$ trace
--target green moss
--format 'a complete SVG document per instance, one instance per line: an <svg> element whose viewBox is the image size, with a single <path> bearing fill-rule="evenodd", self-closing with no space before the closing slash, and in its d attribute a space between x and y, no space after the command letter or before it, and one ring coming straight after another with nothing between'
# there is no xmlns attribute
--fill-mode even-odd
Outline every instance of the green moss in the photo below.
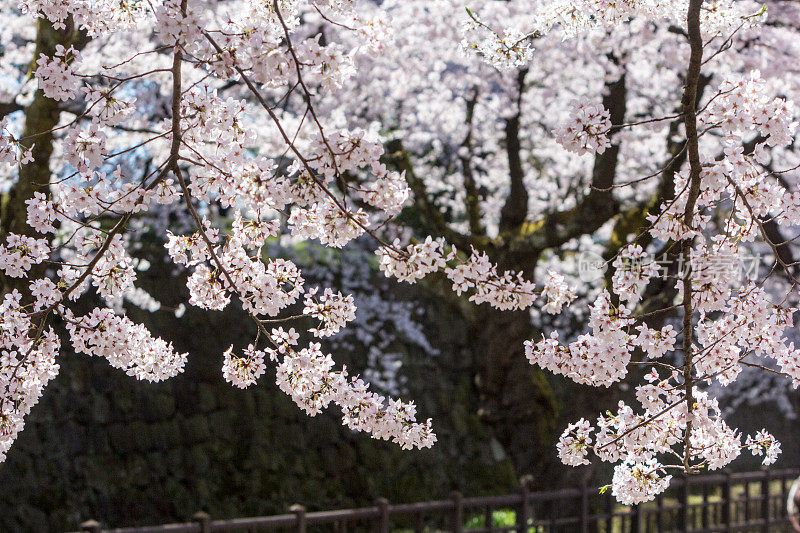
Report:
<svg viewBox="0 0 800 533"><path fill-rule="evenodd" d="M208 425L207 417L204 415L196 415L186 420L182 426L184 442L189 443L195 443L207 440L211 435L210 429Z"/></svg>
<svg viewBox="0 0 800 533"><path fill-rule="evenodd" d="M199 410L205 413L213 411L217 407L216 391L211 385L203 383L198 384L197 399L197 405Z"/></svg>

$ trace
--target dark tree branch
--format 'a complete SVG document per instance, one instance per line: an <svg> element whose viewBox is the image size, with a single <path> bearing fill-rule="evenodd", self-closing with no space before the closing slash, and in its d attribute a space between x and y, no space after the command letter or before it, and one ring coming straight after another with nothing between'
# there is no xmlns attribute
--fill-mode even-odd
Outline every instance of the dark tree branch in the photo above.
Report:
<svg viewBox="0 0 800 533"><path fill-rule="evenodd" d="M385 157L388 163L400 172L405 172L405 176L414 196L415 207L421 215L424 223L431 232L439 235L460 248L467 249L474 243L473 239L454 230L450 227L445 216L434 203L428 192L423 180L416 175L408 154L403 147L401 139L394 139L387 142L385 146Z"/></svg>
<svg viewBox="0 0 800 533"><path fill-rule="evenodd" d="M10 114L24 109L24 107L19 104L15 102L0 102L0 119L1 119Z"/></svg>
<svg viewBox="0 0 800 533"><path fill-rule="evenodd" d="M537 222L525 223L514 230L500 233L500 240L509 242L514 251L537 255L546 249L558 247L579 236L592 233L619 213L619 204L613 197L613 187L618 161L620 148L618 142L613 144L602 153L596 156L591 178L590 191L571 209L549 214ZM617 81L607 84L607 92L603 99L603 104L609 111L612 123L618 125L624 122L627 101L626 78L624 73ZM619 128L612 127L612 136Z"/></svg>
<svg viewBox="0 0 800 533"><path fill-rule="evenodd" d="M464 180L465 196L465 209L470 230L472 235L480 236L485 235L485 229L482 222L482 216L479 203L479 198L476 183L472 169L472 140L474 111L478 96L477 88L475 88L471 97L466 103L466 116L467 134L461 146L462 148L466 150L466 154L460 156Z"/></svg>
<svg viewBox="0 0 800 533"><path fill-rule="evenodd" d="M684 122L686 133L688 158L690 166L688 192L683 221L685 227L692 228L696 204L700 192L702 167L699 152L699 140L697 128L697 100L703 54L703 45L700 24L701 9L703 0L690 0L687 15L687 34L691 52L687 72L684 94L682 99ZM684 442L683 467L686 473L691 473L691 457L692 453L691 436L693 421L691 412L694 401L693 392L694 382L692 374L693 366L693 330L692 274L691 269L687 268L683 278L683 345L684 359L683 374L685 397L687 404L687 415ZM685 265L689 264L693 239L689 237L680 242Z"/></svg>
<svg viewBox="0 0 800 533"><path fill-rule="evenodd" d="M776 220L772 218L766 219L762 218L759 224L762 231L762 235L773 250L776 256L777 263L790 278L795 278L800 277L800 265L795 258L790 242L784 237Z"/></svg>
<svg viewBox="0 0 800 533"><path fill-rule="evenodd" d="M641 312L648 315L648 326L655 327L659 326L667 316L667 311L658 311L671 309L671 305L676 295L676 290L673 275L676 270L668 265L676 265L680 249L674 242L668 242L663 248L663 252L657 253L659 257L666 253L666 260L669 270L668 275L652 279L648 285L642 298ZM670 122L667 138L667 148L668 158L661 173L661 181L658 190L651 203L643 213L642 222L644 228L647 214L658 215L663 204L671 202L675 196L675 175L685 163L687 158L687 145L685 137L679 137L680 126L684 122L682 117ZM700 101L712 78L701 74L698 84L696 100ZM639 242L643 248L650 244L652 237L649 232L642 235Z"/></svg>
<svg viewBox="0 0 800 533"><path fill-rule="evenodd" d="M761 230L762 236L767 242L773 250L776 257L776 261L783 271L791 278L795 278L800 276L800 265L794 257L792 246L792 242L784 238L779 225L774 218L760 217L759 222ZM749 141L743 144L743 154L748 155L753 153L757 144L764 142L767 138L760 134ZM787 190L791 189L790 185L782 175L775 172L774 168L769 164L762 164L761 167L781 184Z"/></svg>
<svg viewBox="0 0 800 533"><path fill-rule="evenodd" d="M516 104L517 108L516 113L505 121L505 146L508 158L510 186L509 192L504 205L501 210L499 226L501 232L509 231L520 226L525 222L528 212L528 193L524 183L524 172L521 159L519 133L520 135L521 102L527 69L522 69L518 74L517 79L518 91Z"/></svg>

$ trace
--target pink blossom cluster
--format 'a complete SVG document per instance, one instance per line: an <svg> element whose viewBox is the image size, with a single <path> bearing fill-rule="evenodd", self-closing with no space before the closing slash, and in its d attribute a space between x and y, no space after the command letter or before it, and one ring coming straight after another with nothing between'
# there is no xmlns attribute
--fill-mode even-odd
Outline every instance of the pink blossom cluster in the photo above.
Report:
<svg viewBox="0 0 800 533"><path fill-rule="evenodd" d="M402 281L413 283L434 272L446 267L446 261L453 258L454 254L444 256L444 240L435 240L429 235L422 244L409 244L405 250L400 249L400 240L396 239L392 244L392 248L386 247L380 249L376 252L380 258L380 268L387 277L395 277Z"/></svg>
<svg viewBox="0 0 800 533"><path fill-rule="evenodd" d="M474 250L468 260L451 268L446 268L445 273L453 284L453 290L458 294L472 290L469 300L479 304L488 303L498 309L505 310L526 309L533 303L536 297L533 283L524 279L521 273L506 271L501 275L485 253Z"/></svg>
<svg viewBox="0 0 800 533"><path fill-rule="evenodd" d="M46 384L58 374L59 366L56 360L60 347L60 339L52 328L47 328L40 339L36 342L31 337L31 320L21 304L21 294L16 291L4 295L0 308L0 460L5 460L6 453L24 426L24 418L38 401Z"/></svg>
<svg viewBox="0 0 800 533"><path fill-rule="evenodd" d="M265 352L257 349L251 344L244 351L243 355L239 357L233 355L233 347L231 346L223 355L223 363L222 370L224 379L228 382L239 388L246 388L255 383L262 374L266 371L265 358Z"/></svg>
<svg viewBox="0 0 800 533"><path fill-rule="evenodd" d="M633 244L624 248L617 256L613 263L614 273L612 280L614 291L624 301L629 304L638 302L650 279L659 273L659 267L651 257L637 244Z"/></svg>
<svg viewBox="0 0 800 533"><path fill-rule="evenodd" d="M321 327L313 328L308 330L316 336L323 337L334 335L349 322L355 319L356 306L351 295L343 296L341 292L335 293L328 287L321 295L317 296L317 288L306 291L303 313L321 321Z"/></svg>
<svg viewBox="0 0 800 533"><path fill-rule="evenodd" d="M627 317L627 312L624 307L616 308L612 305L609 292L604 291L592 304L589 325L592 333L583 334L566 347L558 342L558 333L554 331L539 342L525 341L525 353L530 363L538 365L557 374L564 375L577 382L597 386L609 386L625 377L633 346L633 340L627 331L633 320Z"/></svg>
<svg viewBox="0 0 800 533"><path fill-rule="evenodd" d="M14 278L24 278L33 265L39 264L48 258L50 251L50 247L46 239L38 239L12 233L9 233L6 238L5 244L0 245L0 268L6 276Z"/></svg>
<svg viewBox="0 0 800 533"><path fill-rule="evenodd" d="M277 385L285 392L309 415L314 416L332 402L342 408L344 425L353 430L369 432L373 437L398 443L403 449L431 447L437 440L431 429L431 420L421 424L415 421L416 409L414 404L386 398L369 391L367 386L360 378L348 377L347 370L333 371L334 363L329 354L324 354L317 343L313 343L297 352L291 350L277 367Z"/></svg>
<svg viewBox="0 0 800 533"><path fill-rule="evenodd" d="M720 96L710 103L707 113L701 115L704 124L718 126L725 136L741 135L755 128L766 138L765 143L769 146L781 146L792 142L797 123L794 119L793 104L784 98L768 96L766 89L767 82L757 70L737 79L726 79L719 87Z"/></svg>
<svg viewBox="0 0 800 533"><path fill-rule="evenodd" d="M57 44L54 57L49 57L43 54L36 61L37 67L35 73L40 88L47 97L60 101L66 101L72 99L76 94L80 86L81 80L77 72L81 62L81 54L72 47L66 49L63 45Z"/></svg>
<svg viewBox="0 0 800 533"><path fill-rule="evenodd" d="M171 344L150 334L144 326L133 323L129 318L116 315L110 309L96 308L85 316L75 316L70 312L66 312L67 327L74 350L78 352L107 359L112 366L124 370L127 374L136 378L153 382L165 380L182 372L185 365L188 353L177 353Z"/></svg>
<svg viewBox="0 0 800 533"><path fill-rule="evenodd" d="M681 403L682 390L677 386L679 379L677 373L663 380L654 369L646 377L646 383L636 387L636 398L644 411L637 413L629 406L620 401L617 412L600 416L594 426L584 419L568 426L560 438L558 444L559 456L565 464L576 466L588 463L590 452L602 460L616 463L611 486L613 494L624 504L635 504L651 500L658 494L667 489L672 476L667 475L665 465L659 462L659 456L670 453L673 446L683 442L687 416L685 403ZM717 401L703 391L695 390L695 406L692 411L692 460L710 470L720 469L735 459L745 447L757 455L766 452L764 464L771 464L780 452L780 447L771 435L762 431L742 444L741 435L726 424L722 418Z"/></svg>
<svg viewBox="0 0 800 533"><path fill-rule="evenodd" d="M476 13L470 11L470 19L465 22L462 29L463 38L460 44L466 52L479 54L488 64L501 71L506 71L521 67L527 64L533 58L534 48L530 42L532 35L526 34L518 29L506 27L502 29L502 33L498 33L481 20Z"/></svg>
<svg viewBox="0 0 800 533"><path fill-rule="evenodd" d="M557 314L561 312L564 306L570 304L577 298L577 294L573 287L568 284L565 277L557 272L549 270L543 284L541 295L545 300L545 305L541 308L546 312L552 314Z"/></svg>
<svg viewBox="0 0 800 533"><path fill-rule="evenodd" d="M566 149L581 155L588 153L603 153L611 144L608 135L611 129L610 113L600 104L596 104L584 97L584 99L571 101L569 106L569 120L560 126L553 132L558 143Z"/></svg>
<svg viewBox="0 0 800 533"><path fill-rule="evenodd" d="M8 165L27 164L32 158L30 149L26 150L20 146L19 142L13 137L8 130L8 119L4 118L0 120L0 163L4 163Z"/></svg>

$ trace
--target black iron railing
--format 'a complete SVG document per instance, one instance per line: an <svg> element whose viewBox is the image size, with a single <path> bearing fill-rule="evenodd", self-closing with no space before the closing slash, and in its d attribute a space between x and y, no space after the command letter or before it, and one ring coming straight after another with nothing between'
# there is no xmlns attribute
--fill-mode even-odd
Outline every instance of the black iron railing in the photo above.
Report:
<svg viewBox="0 0 800 533"><path fill-rule="evenodd" d="M385 498L378 499L373 506L329 511L309 512L301 505L293 505L287 514L213 521L207 513L197 513L186 523L104 530L98 522L91 520L81 524L82 531L94 533L182 533L284 531L306 533L311 530L344 533L348 531L401 532L416 533L442 531L481 533L509 532L530 533L629 533L682 532L704 533L740 531L755 532L791 531L785 509L790 484L800 475L800 469L764 470L756 472L702 475L673 479L669 489L654 501L630 507L617 504L610 492L587 486L551 491L529 492L525 491L499 496L466 498L456 491L446 499L408 504L390 504Z"/></svg>

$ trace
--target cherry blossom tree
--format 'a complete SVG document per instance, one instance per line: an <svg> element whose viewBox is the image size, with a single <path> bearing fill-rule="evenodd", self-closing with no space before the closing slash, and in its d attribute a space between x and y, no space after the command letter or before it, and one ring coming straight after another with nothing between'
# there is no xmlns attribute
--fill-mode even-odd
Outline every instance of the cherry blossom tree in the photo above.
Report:
<svg viewBox="0 0 800 533"><path fill-rule="evenodd" d="M731 385L746 368L800 381L800 352L790 340L796 294L793 227L800 223L800 195L796 190L794 65L800 10L786 2L676 0L423 2L124 0L5 0L0 152L8 192L3 199L0 268L3 274L0 445L3 456L23 427L25 417L58 371L61 342L69 342L77 353L101 357L134 378L158 382L181 372L188 356L125 316L123 302L146 306L153 298L135 285L145 261L136 254L143 231L156 232L175 267L187 270L188 305L215 311L240 305L258 329L248 348L220 353L221 373L234 387L251 387L274 364L279 388L310 416L335 403L346 427L411 448L431 447L436 441L431 420L418 421L414 402L384 397L322 350L321 341L338 333L357 316L354 299L337 288L310 286L294 261L265 255L267 241L294 243L312 240L337 250L358 239L375 249L377 269L399 282L416 283L440 277L456 297L464 295L475 310L478 385L486 417L521 470L537 451L519 430L547 388L531 380L530 364L585 385L607 387L626 379L632 367L644 367L643 382L635 387L635 403L567 426L556 449L565 465L584 465L593 457L614 463L613 492L623 504L649 500L668 486L671 472L722 468L747 449L773 463L781 447L766 430L745 438L726 424L710 384ZM762 256L769 269L736 284L725 265L746 255ZM585 259L591 254L600 275L587 280ZM83 313L75 302L94 298L103 304ZM532 316L547 334L528 338Z"/></svg>

